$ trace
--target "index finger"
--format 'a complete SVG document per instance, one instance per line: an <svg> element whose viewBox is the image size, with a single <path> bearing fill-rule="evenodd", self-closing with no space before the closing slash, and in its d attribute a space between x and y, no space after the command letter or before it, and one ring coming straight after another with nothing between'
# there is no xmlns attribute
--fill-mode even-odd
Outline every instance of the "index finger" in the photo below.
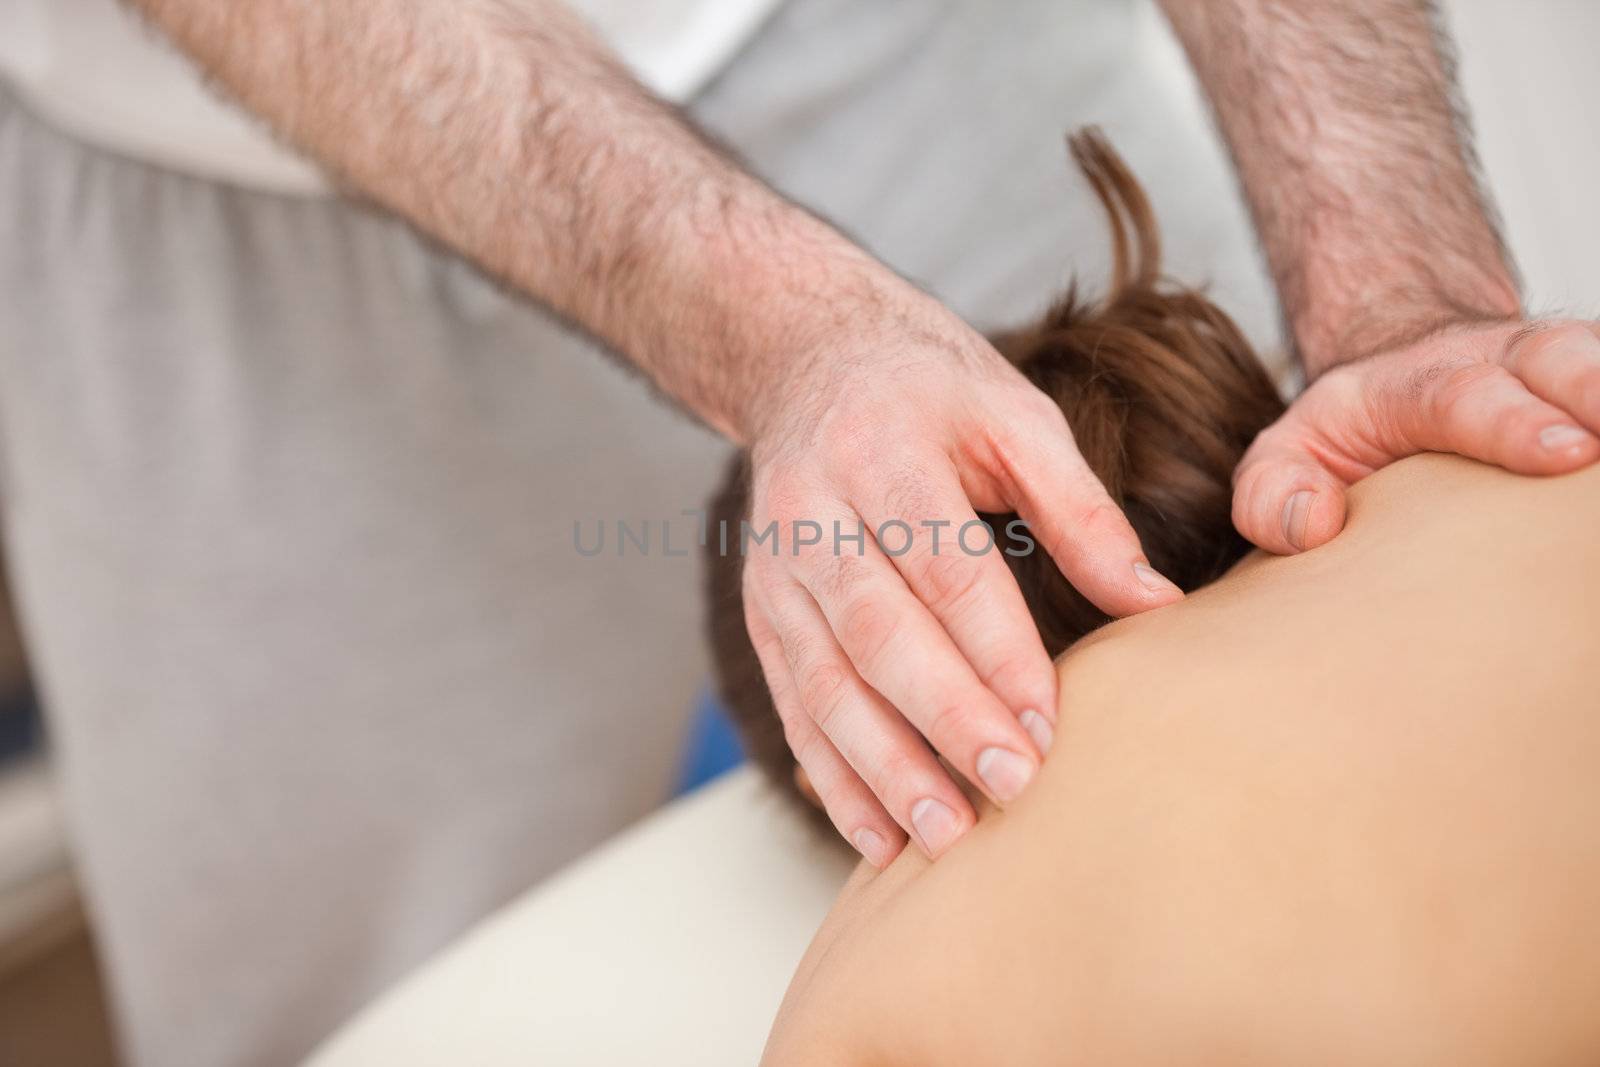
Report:
<svg viewBox="0 0 1600 1067"><path fill-rule="evenodd" d="M1182 599L1183 592L1151 566L1133 527L1081 455L1063 418L1056 432L1030 432L1025 438L1015 429L994 440L995 452L1007 478L1008 497L1073 587L1107 614L1118 617L1137 613Z"/></svg>
<svg viewBox="0 0 1600 1067"><path fill-rule="evenodd" d="M937 454L901 457L895 477L867 482L865 474L852 489L861 514L876 538L878 548L930 616L930 629L942 628L975 679L1022 723L1041 753L1049 746L1050 725L1056 717L1056 682L1054 669L1014 576L1005 564L995 532L977 518L950 459ZM915 613L902 613L909 625Z"/></svg>

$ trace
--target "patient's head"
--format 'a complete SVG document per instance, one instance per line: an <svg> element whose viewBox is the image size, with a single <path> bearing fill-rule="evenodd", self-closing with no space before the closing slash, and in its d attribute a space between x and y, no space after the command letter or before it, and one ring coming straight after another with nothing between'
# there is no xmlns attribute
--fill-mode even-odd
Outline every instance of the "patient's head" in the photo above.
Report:
<svg viewBox="0 0 1600 1067"><path fill-rule="evenodd" d="M1110 291L1098 301L1082 300L1074 287L1034 325L990 337L1000 352L1061 407L1084 457L1138 532L1152 565L1187 592L1219 577L1248 547L1230 523L1231 473L1251 439L1283 411L1282 400L1235 323L1199 292L1161 279L1159 237L1147 199L1126 166L1098 133L1086 130L1070 138L1072 155L1109 215L1113 257ZM783 790L795 792L794 763L744 625L741 597L742 560L736 552L721 556L713 545L709 568L710 632L720 691L752 757ZM1052 657L1109 619L1070 586L1044 550L1006 557ZM748 468L741 455L711 506L710 520L736 524L748 515ZM999 531L1015 515L983 515Z"/></svg>

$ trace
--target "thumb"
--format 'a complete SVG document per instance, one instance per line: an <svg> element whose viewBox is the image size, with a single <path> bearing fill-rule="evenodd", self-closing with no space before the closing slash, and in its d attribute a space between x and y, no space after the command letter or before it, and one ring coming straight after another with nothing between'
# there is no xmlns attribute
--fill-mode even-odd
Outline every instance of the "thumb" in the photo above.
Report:
<svg viewBox="0 0 1600 1067"><path fill-rule="evenodd" d="M1270 428L1250 447L1235 473L1232 520L1243 537L1262 549L1279 554L1292 554L1323 545L1343 529L1346 515L1345 484L1318 461L1314 453L1299 440L1275 438Z"/></svg>

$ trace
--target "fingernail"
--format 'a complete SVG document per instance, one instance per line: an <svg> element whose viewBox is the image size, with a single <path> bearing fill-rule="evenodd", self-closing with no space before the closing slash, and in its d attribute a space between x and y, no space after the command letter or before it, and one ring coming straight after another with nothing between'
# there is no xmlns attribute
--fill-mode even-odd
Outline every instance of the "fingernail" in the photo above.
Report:
<svg viewBox="0 0 1600 1067"><path fill-rule="evenodd" d="M1001 747L988 747L979 754L976 765L978 776L997 800L1003 803L1013 800L1021 793L1033 776L1033 764L1021 755Z"/></svg>
<svg viewBox="0 0 1600 1067"><path fill-rule="evenodd" d="M1305 546L1305 531L1315 493L1310 490L1300 490L1291 495L1285 505L1283 516L1283 533L1288 542L1297 550L1303 550Z"/></svg>
<svg viewBox="0 0 1600 1067"><path fill-rule="evenodd" d="M1171 589L1176 588L1173 583L1147 564L1143 562L1135 562L1132 569L1140 583L1153 592L1165 592Z"/></svg>
<svg viewBox="0 0 1600 1067"><path fill-rule="evenodd" d="M872 866L882 870L889 860L888 843L880 834L870 828L863 828L855 832L851 839L855 847Z"/></svg>
<svg viewBox="0 0 1600 1067"><path fill-rule="evenodd" d="M930 855L937 856L955 840L959 829L958 820L952 808L931 797L925 797L917 802L912 811L912 824L921 842Z"/></svg>
<svg viewBox="0 0 1600 1067"><path fill-rule="evenodd" d="M1591 435L1577 426L1562 424L1547 427L1539 433L1540 446L1549 451L1562 451L1586 442Z"/></svg>
<svg viewBox="0 0 1600 1067"><path fill-rule="evenodd" d="M1020 715L1019 720L1041 754L1047 753L1053 742L1053 730L1050 724L1037 710L1027 709Z"/></svg>

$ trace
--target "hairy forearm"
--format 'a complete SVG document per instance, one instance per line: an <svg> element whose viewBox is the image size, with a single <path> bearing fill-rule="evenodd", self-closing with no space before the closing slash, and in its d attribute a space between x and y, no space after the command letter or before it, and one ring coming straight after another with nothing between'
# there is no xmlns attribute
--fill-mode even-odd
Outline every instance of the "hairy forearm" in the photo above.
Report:
<svg viewBox="0 0 1600 1067"><path fill-rule="evenodd" d="M1520 304L1514 273L1475 175L1469 132L1455 105L1452 66L1435 31L1432 4L1419 0L1164 0L1164 6L1211 100L1232 153L1277 285L1288 327L1309 373L1412 339L1445 322L1515 316Z"/></svg>
<svg viewBox="0 0 1600 1067"><path fill-rule="evenodd" d="M197 60L211 78L351 188L384 205L615 347L709 423L738 440L749 439L764 416L762 396L811 343L809 323L834 322L844 307L890 304L911 289L829 227L777 196L636 83L572 13L552 0L262 0L219 5L211 0L134 0L135 5Z"/></svg>

